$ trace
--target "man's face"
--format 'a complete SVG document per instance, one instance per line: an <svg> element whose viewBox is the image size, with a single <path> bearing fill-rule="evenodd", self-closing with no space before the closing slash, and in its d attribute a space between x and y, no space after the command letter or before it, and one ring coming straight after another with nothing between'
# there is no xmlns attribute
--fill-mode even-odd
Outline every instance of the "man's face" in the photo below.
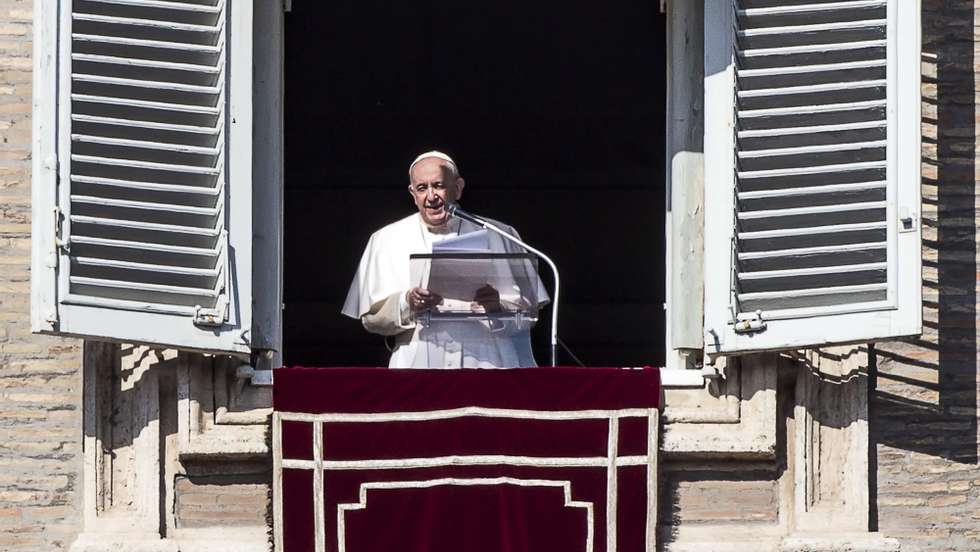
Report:
<svg viewBox="0 0 980 552"><path fill-rule="evenodd" d="M437 158L426 158L416 164L411 171L409 190L425 224L431 227L445 226L450 217L446 209L447 203L455 203L461 196L464 183L463 179L458 177L454 178L450 169L444 166L444 161Z"/></svg>

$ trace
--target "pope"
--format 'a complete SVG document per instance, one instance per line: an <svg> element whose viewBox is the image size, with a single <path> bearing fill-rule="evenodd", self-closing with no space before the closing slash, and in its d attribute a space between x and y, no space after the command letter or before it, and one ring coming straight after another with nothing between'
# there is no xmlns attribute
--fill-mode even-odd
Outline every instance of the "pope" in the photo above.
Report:
<svg viewBox="0 0 980 552"><path fill-rule="evenodd" d="M389 368L496 368L537 366L530 347L529 328L525 325L509 323L496 327L492 324L469 321L433 321L427 327L416 320L423 313L435 308L444 300L437 293L413 284L410 266L410 255L431 253L435 243L481 230L477 225L451 216L446 208L461 198L465 183L455 162L446 154L436 151L420 154L410 165L408 189L417 212L381 228L371 236L360 261L342 310L343 314L360 320L367 331L395 338ZM488 285L478 289L473 299L486 313L502 310L499 291ZM488 236L490 251L504 253L525 253L524 249L497 235ZM548 302L548 296L537 274L532 274L539 308ZM516 237L517 233L512 227L487 219L491 223Z"/></svg>

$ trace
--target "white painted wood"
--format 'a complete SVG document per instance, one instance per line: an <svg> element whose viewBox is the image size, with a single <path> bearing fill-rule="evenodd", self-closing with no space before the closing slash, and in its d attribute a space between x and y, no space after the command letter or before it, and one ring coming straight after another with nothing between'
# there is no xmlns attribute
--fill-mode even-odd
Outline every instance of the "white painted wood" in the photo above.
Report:
<svg viewBox="0 0 980 552"><path fill-rule="evenodd" d="M671 2L667 4L668 82L667 110L670 123L667 127L667 173L668 205L666 238L668 258L666 305L667 331L666 366L685 366L685 353L677 353L678 349L694 350L702 348L703 316L703 257L704 215L703 206L704 186L702 93L703 81L703 4L699 2Z"/></svg>
<svg viewBox="0 0 980 552"><path fill-rule="evenodd" d="M135 209L151 210L193 214L208 216L215 216L221 212L221 207L197 207L185 205L164 205L156 203L106 198L77 195L72 195L71 200L77 203L88 203L98 205L114 206Z"/></svg>
<svg viewBox="0 0 980 552"><path fill-rule="evenodd" d="M840 43L820 44L766 48L756 48L743 50L739 49L739 56L747 58L785 55L808 54L844 51L877 47L885 47L888 43L884 40L871 40L869 41L863 41Z"/></svg>
<svg viewBox="0 0 980 552"><path fill-rule="evenodd" d="M784 115L796 115L813 114L846 111L850 111L873 108L884 108L887 103L883 100L872 100L874 101L855 102L832 104L808 105L779 108L739 110L739 118L769 117Z"/></svg>
<svg viewBox="0 0 980 552"><path fill-rule="evenodd" d="M885 66L885 60L869 60L865 61L793 66L752 70L748 69L737 71L737 75L742 78L750 78L794 74L851 70L869 69Z"/></svg>
<svg viewBox="0 0 980 552"><path fill-rule="evenodd" d="M254 21L253 14L254 0L229 3L231 32L225 34L230 46L230 88L232 92L229 100L229 147L227 162L228 181L238 191L229 195L227 215L229 231L229 246L235 254L236 279L231 283L230 295L236 298L239 308L230 312L231 322L244 330L240 337L251 347L254 330L252 322L253 288L253 259L252 255L253 231L253 157L255 153L253 147L253 37Z"/></svg>
<svg viewBox="0 0 980 552"><path fill-rule="evenodd" d="M109 77L111 76L75 73L71 76L75 81L94 82L106 84L116 84L125 86L156 89L164 88L164 89L211 94L218 94L221 90L221 86L201 86L184 84L171 82L153 81L125 78Z"/></svg>
<svg viewBox="0 0 980 552"><path fill-rule="evenodd" d="M213 32L213 27L206 25L187 24L149 19L130 18L122 17L88 14L74 14L72 18L78 21L83 21L151 27L164 29L206 33Z"/></svg>
<svg viewBox="0 0 980 552"><path fill-rule="evenodd" d="M791 278L795 277L846 272L853 272L867 270L883 270L887 268L887 263L866 263L850 265L809 268L751 272L740 272L738 276L740 280L755 280L773 278Z"/></svg>
<svg viewBox="0 0 980 552"><path fill-rule="evenodd" d="M760 252L738 253L739 260L745 260L785 256L796 257L821 253L840 253L850 251L856 251L868 249L883 249L887 246L887 242L869 242L862 243L832 246L824 246L775 250Z"/></svg>
<svg viewBox="0 0 980 552"><path fill-rule="evenodd" d="M737 37L746 37L806 33L826 31L833 31L859 29L885 26L888 20L882 19L871 19L873 20L850 21L835 23L798 25L762 28L754 29L750 31L738 31Z"/></svg>
<svg viewBox="0 0 980 552"><path fill-rule="evenodd" d="M746 200L781 197L799 196L841 192L877 189L883 189L887 185L886 181L877 181L873 182L864 182L856 183L805 187L755 191L741 191L736 194L740 200Z"/></svg>
<svg viewBox="0 0 980 552"><path fill-rule="evenodd" d="M888 0L854 0L848 1L806 4L744 9L738 9L736 13L740 16L754 16L773 15L796 14L807 14L828 11L836 11L845 9L868 8L884 6Z"/></svg>
<svg viewBox="0 0 980 552"><path fill-rule="evenodd" d="M126 99L84 94L73 94L70 98L74 101L126 106L159 109L178 112L217 115L222 111L222 107L200 106L132 99Z"/></svg>
<svg viewBox="0 0 980 552"><path fill-rule="evenodd" d="M35 0L33 12L33 60L32 171L31 194L32 203L31 236L32 255L31 272L31 327L34 332L54 330L57 314L56 302L58 254L55 247L57 216L54 210L57 205L57 174L58 158L57 134L58 24L58 0Z"/></svg>
<svg viewBox="0 0 980 552"><path fill-rule="evenodd" d="M163 8L204 13L218 13L221 9L220 4L214 6L210 5L187 3L172 1L146 0L88 0L89 2L107 4L133 6Z"/></svg>
<svg viewBox="0 0 980 552"><path fill-rule="evenodd" d="M876 141L805 146L765 149L746 151L739 151L737 156L741 159L762 158L766 157L799 155L857 150L878 149L887 145L886 140Z"/></svg>
<svg viewBox="0 0 980 552"><path fill-rule="evenodd" d="M886 85L887 81L879 79L851 82L838 82L834 83L784 87L748 90L740 90L737 95L741 99L816 93L882 87ZM878 120L860 123L850 123L851 128L863 128L855 125L870 125L879 124ZM803 127L807 129L816 127Z"/></svg>
<svg viewBox="0 0 980 552"><path fill-rule="evenodd" d="M763 219L777 217L788 217L815 214L828 214L845 211L855 211L877 209L884 209L887 205L885 201L869 202L795 208L764 210L745 212L739 213L738 218L742 220Z"/></svg>
<svg viewBox="0 0 980 552"><path fill-rule="evenodd" d="M724 345L716 346L715 341L723 339L730 317L726 307L733 302L731 294L731 265L732 255L731 236L735 221L734 203L735 167L734 131L735 91L732 85L734 78L734 54L732 50L734 25L731 0L705 0L704 25L704 156L704 213L704 324L706 352L721 350ZM713 331L719 335L710 339L706 336Z"/></svg>
<svg viewBox="0 0 980 552"><path fill-rule="evenodd" d="M72 114L72 121L86 122L124 126L128 126L156 130L164 130L178 132L184 132L215 135L219 134L219 130L214 128L149 121L120 119L116 118L88 115Z"/></svg>
<svg viewBox="0 0 980 552"><path fill-rule="evenodd" d="M34 219L37 224L35 331L206 351L250 353L252 289L252 1L208 5L154 0L99 0L82 5L66 0L46 0L47 11L38 9L39 28L51 30L47 43L42 29L38 46L49 56L36 56L38 65L51 61L48 78L36 70L35 156L60 172L58 187L51 173L49 185L35 184ZM147 15L121 17L81 12L94 3L123 6ZM41 257L42 248L55 254L55 207L62 209L60 239L68 245L54 256ZM202 307L225 324L198 328L193 320ZM116 32L104 24L156 30L149 38ZM195 23L166 19L168 12L183 12ZM134 46L131 56L123 50L104 50L109 46ZM73 52L72 39L91 49ZM35 179L46 178L43 168L35 170ZM159 50L158 54L144 55L148 48Z"/></svg>
<svg viewBox="0 0 980 552"><path fill-rule="evenodd" d="M262 291L253 296L253 348L269 350L273 353L257 356L259 365L267 363L269 369L282 366L283 265L282 260L284 192L283 188L284 138L284 14L278 2L259 2L254 5L254 68L255 112L254 129L254 151L260 152L253 156L253 258L257 260L253 267L254 289Z"/></svg>
<svg viewBox="0 0 980 552"><path fill-rule="evenodd" d="M72 33L72 39L81 42L89 42L115 44L176 50L179 51L189 51L211 53L219 53L222 49L222 45L212 45L172 42L166 41L97 35L81 33Z"/></svg>
<svg viewBox="0 0 980 552"><path fill-rule="evenodd" d="M921 274L919 212L919 3L894 0L862 0L742 9L740 0L709 2L719 17L705 17L706 61L737 55L747 65L736 71L740 79L752 78L752 89L735 91L739 85L720 62L706 77L706 124L705 143L708 190L706 195L705 346L709 355L861 342L916 334L921 331ZM723 39L717 41L718 53L706 49L734 25L739 38L769 37L762 47L739 52ZM743 302L749 312L762 305L763 332L734 333L733 319L752 314L740 312ZM886 67L886 77L852 82L823 74ZM876 9L874 19L832 21L835 9ZM736 121L725 120L726 113L709 114L713 102L722 110L735 104L728 94L753 103L752 108L735 111ZM807 40L808 35L848 30L853 42ZM850 61L813 64L813 56L828 52L846 53ZM863 89L861 101L834 101L834 93L846 94ZM898 212L907 213L915 220L913 227L899 232ZM862 39L877 28L885 28L886 39ZM777 16L790 23L761 27L752 21L776 21ZM723 18L724 5L739 15L737 23ZM820 22L808 23L807 13L823 12ZM752 123L731 138L738 120ZM810 56L802 66L793 61L797 55ZM778 141L783 136L794 140L783 147ZM887 6L887 18L881 19L881 7ZM814 123L799 125L805 118L814 118ZM821 81L806 81L819 72ZM785 80L798 75L800 83ZM825 216L829 222L813 224Z"/></svg>
<svg viewBox="0 0 980 552"><path fill-rule="evenodd" d="M113 186L121 188L129 188L135 190L148 190L160 192L214 196L222 194L219 187L211 188L200 186L186 186L179 184L162 184L158 182L143 182L132 180L121 180L117 178L107 178L96 176L86 176L73 174L70 181L91 184L97 184L101 186Z"/></svg>

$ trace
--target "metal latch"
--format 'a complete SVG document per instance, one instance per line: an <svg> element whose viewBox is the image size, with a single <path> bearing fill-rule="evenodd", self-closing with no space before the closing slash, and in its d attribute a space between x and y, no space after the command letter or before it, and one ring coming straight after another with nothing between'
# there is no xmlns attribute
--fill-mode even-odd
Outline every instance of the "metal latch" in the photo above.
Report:
<svg viewBox="0 0 980 552"><path fill-rule="evenodd" d="M917 231L917 217L913 210L907 207L903 207L900 211L899 220L899 226L898 231L901 233Z"/></svg>
<svg viewBox="0 0 980 552"><path fill-rule="evenodd" d="M762 318L761 310L753 313L740 313L733 322L733 329L736 334L742 334L759 332L765 330L767 326L766 322Z"/></svg>

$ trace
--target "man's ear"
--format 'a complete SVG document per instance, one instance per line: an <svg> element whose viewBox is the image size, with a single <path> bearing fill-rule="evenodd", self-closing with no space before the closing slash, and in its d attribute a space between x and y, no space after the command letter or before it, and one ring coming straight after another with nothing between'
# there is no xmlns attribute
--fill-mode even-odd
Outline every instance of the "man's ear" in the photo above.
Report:
<svg viewBox="0 0 980 552"><path fill-rule="evenodd" d="M456 198L457 200L461 198L465 183L464 179L462 177L458 177L456 181Z"/></svg>

